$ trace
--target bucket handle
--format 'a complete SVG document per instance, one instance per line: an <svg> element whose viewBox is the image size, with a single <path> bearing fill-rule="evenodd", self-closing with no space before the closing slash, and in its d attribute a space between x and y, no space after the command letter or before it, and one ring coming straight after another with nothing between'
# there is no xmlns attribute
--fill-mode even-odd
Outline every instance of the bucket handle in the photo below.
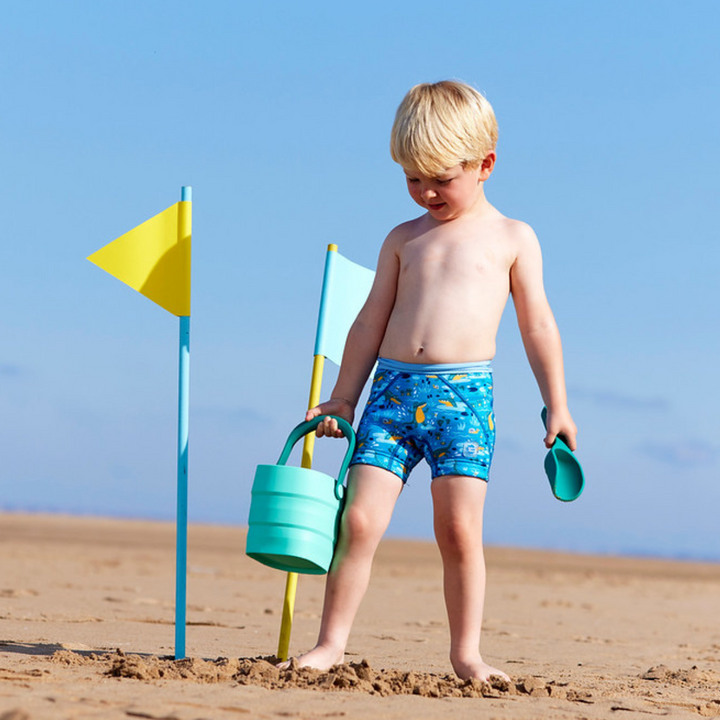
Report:
<svg viewBox="0 0 720 720"><path fill-rule="evenodd" d="M303 437L310 432L316 429L319 424L324 421L325 417L333 417L337 422L339 428L348 441L348 448L335 483L335 497L340 501L344 495L343 482L344 478L349 466L356 443L355 433L351 425L345 419L335 416L320 416L308 421L301 423L292 430L284 447L277 464L280 465L285 465L295 444Z"/></svg>

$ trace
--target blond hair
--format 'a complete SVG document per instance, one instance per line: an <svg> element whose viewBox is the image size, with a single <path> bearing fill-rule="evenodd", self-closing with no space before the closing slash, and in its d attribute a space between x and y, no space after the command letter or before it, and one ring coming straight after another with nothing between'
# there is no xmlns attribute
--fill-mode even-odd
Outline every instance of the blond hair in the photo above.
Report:
<svg viewBox="0 0 720 720"><path fill-rule="evenodd" d="M482 94L465 83L454 81L443 81L435 83L425 83L414 86L407 94L398 108L391 133L390 151L392 158L404 168L418 171L427 176L436 176L457 165L461 165L467 169L476 169L489 153L495 149L498 135L497 123L492 107Z"/></svg>

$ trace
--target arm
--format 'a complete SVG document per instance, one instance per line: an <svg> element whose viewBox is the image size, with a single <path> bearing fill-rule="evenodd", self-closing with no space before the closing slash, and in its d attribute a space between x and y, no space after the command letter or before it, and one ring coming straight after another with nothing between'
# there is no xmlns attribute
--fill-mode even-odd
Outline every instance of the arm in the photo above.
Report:
<svg viewBox="0 0 720 720"><path fill-rule="evenodd" d="M388 320L394 306L399 268L398 246L400 233L397 228L386 239L380 252L375 279L367 300L350 329L344 350L338 378L329 400L309 410L306 415L306 421L324 414L342 417L352 424L356 406L364 386L376 360L385 332ZM327 419L317 427L317 436L339 437L343 436L334 420Z"/></svg>
<svg viewBox="0 0 720 720"><path fill-rule="evenodd" d="M571 450L576 450L577 429L568 409L560 334L544 291L542 276L542 257L539 243L533 231L525 224L518 229L518 252L510 273L511 289L518 319L518 323L527 356L548 412L545 442L547 447L552 446L557 435L562 435Z"/></svg>

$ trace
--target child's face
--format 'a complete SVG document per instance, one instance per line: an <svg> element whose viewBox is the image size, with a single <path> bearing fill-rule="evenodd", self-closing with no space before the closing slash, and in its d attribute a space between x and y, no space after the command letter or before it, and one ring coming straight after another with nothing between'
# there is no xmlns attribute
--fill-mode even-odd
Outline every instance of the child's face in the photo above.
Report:
<svg viewBox="0 0 720 720"><path fill-rule="evenodd" d="M467 213L475 207L478 200L483 197L483 183L490 175L494 162L494 155L488 158L476 169L467 169L460 165L451 168L436 177L428 177L416 171L405 169L408 191L415 202L426 210L436 220L445 221L455 219Z"/></svg>

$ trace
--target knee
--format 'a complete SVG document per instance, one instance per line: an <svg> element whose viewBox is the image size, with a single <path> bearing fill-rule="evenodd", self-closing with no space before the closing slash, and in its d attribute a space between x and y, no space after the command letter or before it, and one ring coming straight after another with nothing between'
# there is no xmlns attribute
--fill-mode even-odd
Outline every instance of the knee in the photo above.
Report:
<svg viewBox="0 0 720 720"><path fill-rule="evenodd" d="M444 522L436 524L435 533L439 549L443 555L449 554L455 557L467 557L482 552L482 527L473 525L460 518L453 518Z"/></svg>
<svg viewBox="0 0 720 720"><path fill-rule="evenodd" d="M345 541L353 544L371 542L375 541L378 533L373 517L364 509L350 504L345 510L343 514L341 523L342 533Z"/></svg>

